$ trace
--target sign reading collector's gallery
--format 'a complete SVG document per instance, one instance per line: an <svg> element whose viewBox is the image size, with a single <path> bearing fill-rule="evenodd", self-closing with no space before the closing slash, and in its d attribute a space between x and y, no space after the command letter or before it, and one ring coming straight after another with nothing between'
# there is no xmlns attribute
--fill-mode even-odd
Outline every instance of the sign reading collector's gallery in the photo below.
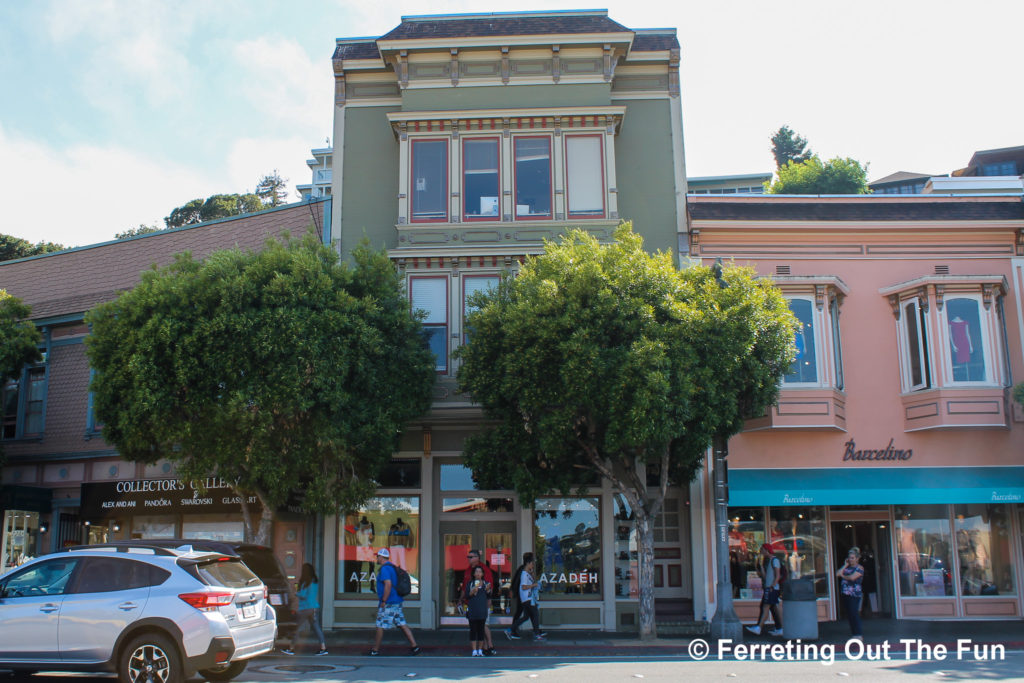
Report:
<svg viewBox="0 0 1024 683"><path fill-rule="evenodd" d="M235 493L226 479L211 477L200 482L186 481L178 479L153 479L81 484L80 516L85 519L102 519L122 516L197 513L241 513L240 499ZM247 502L257 503L257 497L251 495Z"/></svg>

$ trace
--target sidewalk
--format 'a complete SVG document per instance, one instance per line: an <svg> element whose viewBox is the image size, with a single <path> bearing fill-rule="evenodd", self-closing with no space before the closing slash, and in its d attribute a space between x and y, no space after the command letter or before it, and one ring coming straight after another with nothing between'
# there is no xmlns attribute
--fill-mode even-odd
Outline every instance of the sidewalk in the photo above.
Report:
<svg viewBox="0 0 1024 683"><path fill-rule="evenodd" d="M550 630L545 641L533 641L531 631L524 629L520 640L508 640L502 628L495 628L492 633L498 656L509 657L555 656L560 657L588 657L687 656L687 647L693 636L670 636L647 642L639 640L635 634L576 630ZM864 640L868 643L887 641L895 645L900 639L914 639L930 645L941 644L955 647L957 639L968 639L977 644L1004 644L1007 650L1024 650L1024 620L988 621L920 621L872 619L864 621ZM424 656L464 656L469 652L468 629L445 628L440 630L412 629ZM371 647L374 629L370 625L366 628L326 631L328 648L332 655L360 656L367 655ZM850 636L846 621L819 623L819 643L833 643L841 647ZM396 630L385 633L381 654L385 656L407 656L409 648L401 632ZM296 647L297 654L313 654L317 648L307 630ZM745 631L745 642L786 642L780 638L753 635Z"/></svg>

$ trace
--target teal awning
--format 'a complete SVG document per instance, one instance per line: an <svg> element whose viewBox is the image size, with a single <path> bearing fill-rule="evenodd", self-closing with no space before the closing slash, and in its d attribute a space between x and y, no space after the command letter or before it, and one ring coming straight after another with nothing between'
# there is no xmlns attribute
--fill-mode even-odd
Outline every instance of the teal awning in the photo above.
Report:
<svg viewBox="0 0 1024 683"><path fill-rule="evenodd" d="M894 468L750 469L729 469L729 506L845 505L994 503L1024 503L1024 467L983 467L913 468Z"/></svg>

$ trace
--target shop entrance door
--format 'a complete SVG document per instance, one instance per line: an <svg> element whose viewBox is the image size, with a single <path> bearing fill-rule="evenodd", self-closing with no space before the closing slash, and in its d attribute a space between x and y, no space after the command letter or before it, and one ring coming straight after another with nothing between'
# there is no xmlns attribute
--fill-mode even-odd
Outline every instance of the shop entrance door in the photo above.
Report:
<svg viewBox="0 0 1024 683"><path fill-rule="evenodd" d="M491 625L511 623L512 604L510 591L512 574L515 570L515 522L503 521L441 521L440 526L440 569L439 586L440 624L465 626L467 622L463 615L460 600L462 593L464 572L469 566L467 555L469 550L476 549L482 553L481 561L489 566L494 576L495 584L491 602Z"/></svg>
<svg viewBox="0 0 1024 683"><path fill-rule="evenodd" d="M833 553L833 572L843 565L850 548L856 546L861 550L861 563L866 570L862 586L864 594L861 609L862 618L882 617L891 618L895 613L892 573L893 561L892 557L890 523L886 521L834 521L832 525ZM836 613L838 620L846 618L839 595L841 594L839 580L835 579L834 593L836 604Z"/></svg>

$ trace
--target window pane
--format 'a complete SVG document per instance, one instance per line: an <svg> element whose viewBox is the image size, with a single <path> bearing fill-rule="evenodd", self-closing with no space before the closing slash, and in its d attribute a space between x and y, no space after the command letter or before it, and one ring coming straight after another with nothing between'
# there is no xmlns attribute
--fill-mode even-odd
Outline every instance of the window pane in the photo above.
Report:
<svg viewBox="0 0 1024 683"><path fill-rule="evenodd" d="M242 521L224 521L223 515L187 515L183 517L182 530L182 535L186 538L235 542L244 542L244 529Z"/></svg>
<svg viewBox="0 0 1024 683"><path fill-rule="evenodd" d="M7 383L3 389L3 397L2 406L3 410L2 419L2 434L0 438L7 439L14 439L16 436L17 418L18 398L18 383L14 381Z"/></svg>
<svg viewBox="0 0 1024 683"><path fill-rule="evenodd" d="M492 498L474 497L472 498L443 498L441 511L445 513L469 513L492 512L514 512L513 498Z"/></svg>
<svg viewBox="0 0 1024 683"><path fill-rule="evenodd" d="M835 384L836 388L842 390L844 387L844 380L842 358L842 351L839 318L839 307L837 299L833 298L830 304L830 317L834 360L835 364Z"/></svg>
<svg viewBox="0 0 1024 683"><path fill-rule="evenodd" d="M923 335L923 323L916 300L905 303L903 312L904 326L906 337L911 386L912 389L924 388L928 386L926 371L925 339Z"/></svg>
<svg viewBox="0 0 1024 683"><path fill-rule="evenodd" d="M150 584L149 565L136 561L117 558L87 558L74 590L75 593L98 593L139 588Z"/></svg>
<svg viewBox="0 0 1024 683"><path fill-rule="evenodd" d="M614 534L615 542L614 551L615 595L617 599L637 599L639 595L638 578L639 574L638 559L638 538L635 526L635 514L622 494L614 494L614 513L615 527Z"/></svg>
<svg viewBox="0 0 1024 683"><path fill-rule="evenodd" d="M580 498L558 498L538 499L535 504L535 553L538 563L538 575L541 593L551 596L561 597L585 594L599 596L601 563L599 511L599 499L595 497Z"/></svg>
<svg viewBox="0 0 1024 683"><path fill-rule="evenodd" d="M447 280L443 278L410 278L411 300L413 310L420 310L425 312L423 324L442 324L447 322Z"/></svg>
<svg viewBox="0 0 1024 683"><path fill-rule="evenodd" d="M430 325L432 326L424 326L423 331L428 346L435 357L435 370L439 372L443 372L447 370L447 326Z"/></svg>
<svg viewBox="0 0 1024 683"><path fill-rule="evenodd" d="M1004 505L984 504L972 504L954 506L956 543L960 566L960 574L963 596L982 595L1012 595L1016 593L1013 575L1013 562L1010 537L1010 521Z"/></svg>
<svg viewBox="0 0 1024 683"><path fill-rule="evenodd" d="M45 396L45 367L29 369L25 411L24 436L41 434L43 430L43 411Z"/></svg>
<svg viewBox="0 0 1024 683"><path fill-rule="evenodd" d="M946 314L950 343L950 353L954 382L982 382L986 380L986 370L983 340L981 330L979 304L977 300L966 298L946 299Z"/></svg>
<svg viewBox="0 0 1024 683"><path fill-rule="evenodd" d="M813 305L811 301L803 299L790 299L788 303L799 324L795 333L796 357L790 371L784 378L784 383L817 383L817 375L815 337L813 323Z"/></svg>
<svg viewBox="0 0 1024 683"><path fill-rule="evenodd" d="M730 578L735 598L760 600L763 592L762 582L757 570L757 565L760 547L765 541L764 509L760 507L729 507L728 514L730 522L729 540L730 562Z"/></svg>
<svg viewBox="0 0 1024 683"><path fill-rule="evenodd" d="M550 138L532 138L516 137L515 142L515 169L516 217L551 217L551 183Z"/></svg>
<svg viewBox="0 0 1024 683"><path fill-rule="evenodd" d="M421 469L419 460L391 460L390 464L382 470L377 479L379 488L419 488L421 484Z"/></svg>
<svg viewBox="0 0 1024 683"><path fill-rule="evenodd" d="M411 575L412 593L419 594L419 566L420 528L419 497L387 497L372 498L367 504L354 513L346 514L339 523L338 587L341 593L373 593L376 589L376 552L382 548L389 548L392 563L403 568Z"/></svg>
<svg viewBox="0 0 1024 683"><path fill-rule="evenodd" d="M0 597L9 598L44 595L59 595L64 593L77 563L77 559L67 558L43 562L26 569L7 579L3 584L4 589Z"/></svg>
<svg viewBox="0 0 1024 683"><path fill-rule="evenodd" d="M570 215L602 215L604 209L603 164L601 152L601 139L596 136L567 136L566 142L567 186L569 211Z"/></svg>
<svg viewBox="0 0 1024 683"><path fill-rule="evenodd" d="M441 140L412 141L412 220L443 220L447 218L447 196L448 142Z"/></svg>
<svg viewBox="0 0 1024 683"><path fill-rule="evenodd" d="M495 275L487 276L468 276L464 277L464 314L463 321L464 343L469 343L471 331L466 322L470 313L477 309L471 305L470 301L473 295L480 292L489 292L498 286L499 280L499 276Z"/></svg>
<svg viewBox="0 0 1024 683"><path fill-rule="evenodd" d="M827 597L832 574L826 563L826 537L823 507L784 506L769 508L770 528L770 543L775 556L784 563L791 579L810 579L814 582L816 597Z"/></svg>
<svg viewBox="0 0 1024 683"><path fill-rule="evenodd" d="M497 219L500 213L499 154L498 139L472 140L468 139L463 142L463 178L464 214L468 217L492 217Z"/></svg>
<svg viewBox="0 0 1024 683"><path fill-rule="evenodd" d="M440 491L463 491L478 490L478 487L473 478L473 474L470 468L460 464L442 464L440 467Z"/></svg>
<svg viewBox="0 0 1024 683"><path fill-rule="evenodd" d="M905 597L924 596L953 596L951 565L951 538L947 505L921 505L917 506L899 506L895 508L900 594Z"/></svg>

